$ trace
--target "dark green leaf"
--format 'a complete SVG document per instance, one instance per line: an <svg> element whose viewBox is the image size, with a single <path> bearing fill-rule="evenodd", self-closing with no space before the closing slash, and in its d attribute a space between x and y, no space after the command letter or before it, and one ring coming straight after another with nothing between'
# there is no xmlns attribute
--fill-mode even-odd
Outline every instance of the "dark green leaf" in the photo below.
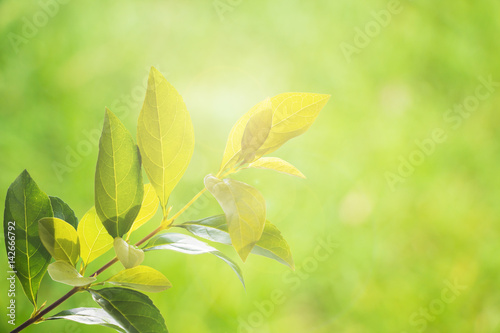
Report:
<svg viewBox="0 0 500 333"><path fill-rule="evenodd" d="M12 250L15 248L15 266L16 274L22 286L25 293L36 309L36 303L37 295L40 283L47 269L51 257L49 253L42 244L38 232L38 222L41 218L48 217L52 217L53 213L49 197L43 192L42 192L26 170L11 184L8 190L6 199L4 215L4 234L8 257L11 257Z"/></svg>
<svg viewBox="0 0 500 333"><path fill-rule="evenodd" d="M63 311L57 314L46 319L47 320L53 320L64 319L87 325L99 325L111 328L119 332L124 333L128 333L114 318L110 316L107 312L100 308L88 308L82 307L80 308L76 308Z"/></svg>
<svg viewBox="0 0 500 333"><path fill-rule="evenodd" d="M273 259L294 269L294 264L290 248L288 244L277 227L267 221L266 222L263 233L260 239L252 250L252 254L264 256ZM199 237L212 241L224 244L231 244L225 217L224 215L218 215L195 221L190 221L180 225L179 226L189 231Z"/></svg>
<svg viewBox="0 0 500 333"><path fill-rule="evenodd" d="M73 226L76 229L78 225L78 219L75 214L73 210L64 201L57 197L49 196L54 215L54 217L61 219L67 222Z"/></svg>
<svg viewBox="0 0 500 333"><path fill-rule="evenodd" d="M218 257L227 263L237 275L244 287L245 286L242 272L238 265L233 261L215 248L199 240L187 235L176 233L166 233L157 236L150 240L144 249L144 251L159 250L170 250L187 254L197 255L199 254L210 253Z"/></svg>
<svg viewBox="0 0 500 333"><path fill-rule="evenodd" d="M89 290L94 300L129 333L164 333L168 331L163 318L159 310L152 302L148 296L137 291L129 289L116 287L114 288L105 288L98 290Z"/></svg>

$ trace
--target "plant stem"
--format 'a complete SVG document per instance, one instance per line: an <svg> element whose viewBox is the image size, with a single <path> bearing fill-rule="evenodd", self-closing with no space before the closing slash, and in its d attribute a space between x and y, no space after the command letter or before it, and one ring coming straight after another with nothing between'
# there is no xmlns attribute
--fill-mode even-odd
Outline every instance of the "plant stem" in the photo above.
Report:
<svg viewBox="0 0 500 333"><path fill-rule="evenodd" d="M29 319L9 333L16 333L21 331L40 320L42 317L65 301L70 297L79 291L85 289L81 287L74 287L70 291L33 317ZM154 236L161 231L169 229L174 220L178 217L190 207L206 190L206 187L197 194L178 212L171 218L167 221L171 224L164 226L162 221L161 225L134 245L138 246L142 244ZM119 260L115 257L91 275L94 277L99 275Z"/></svg>

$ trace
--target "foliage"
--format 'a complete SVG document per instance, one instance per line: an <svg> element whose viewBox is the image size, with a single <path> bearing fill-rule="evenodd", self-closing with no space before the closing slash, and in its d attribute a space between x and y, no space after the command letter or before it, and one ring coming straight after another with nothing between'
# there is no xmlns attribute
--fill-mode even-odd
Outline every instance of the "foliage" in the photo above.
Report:
<svg viewBox="0 0 500 333"><path fill-rule="evenodd" d="M241 118L231 130L219 172L205 176L205 188L173 216L169 216L168 199L186 170L194 150L194 131L187 108L178 92L154 67L149 76L147 93L139 118L136 145L130 133L111 110L106 109L95 175L95 207L90 208L79 222L72 209L62 199L47 196L25 170L13 183L7 193L4 218L4 233L6 242L14 236L17 256L15 269L25 293L36 309L28 325L40 320L45 311L37 307L37 295L41 280L47 270L52 280L75 287L72 292L88 291L101 308L77 308L63 311L47 320L65 319L91 325L101 325L113 328L119 332L168 332L159 310L143 292L160 292L173 287L167 277L152 267L141 265L147 252L157 250L170 250L193 255L211 253L226 262L244 284L243 275L237 263L214 247L194 237L179 233L163 232L175 228L190 232L195 236L214 242L232 246L243 261L252 253L273 259L294 269L290 248L278 228L266 220L266 203L259 191L252 186L227 177L237 172L249 168L265 168L304 178L303 174L291 164L276 157L262 157L277 149L287 141L305 132L312 124L330 96L306 93L288 93L269 98L259 103ZM174 221L198 199L206 189L219 202L224 214L178 224ZM159 207L163 210L163 217L159 227L135 245L128 243L131 234L151 219ZM117 257L91 275L85 274L88 265L113 247ZM119 260L125 268L106 280L98 280L98 274ZM151 184L143 184L142 166ZM55 302L49 309L59 305Z"/></svg>

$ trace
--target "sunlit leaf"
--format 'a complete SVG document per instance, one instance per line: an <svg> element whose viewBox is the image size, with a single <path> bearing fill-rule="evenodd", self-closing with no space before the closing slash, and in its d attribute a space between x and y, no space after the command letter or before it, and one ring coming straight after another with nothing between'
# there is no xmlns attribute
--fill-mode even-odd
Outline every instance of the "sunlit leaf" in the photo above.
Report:
<svg viewBox="0 0 500 333"><path fill-rule="evenodd" d="M164 320L159 310L152 302L149 297L137 291L129 289L115 287L117 288L105 288L98 290L89 290L94 300L129 333L168 333Z"/></svg>
<svg viewBox="0 0 500 333"><path fill-rule="evenodd" d="M118 237L114 239L114 247L116 255L119 260L125 268L132 268L141 264L144 259L144 252L133 245L129 244L121 238Z"/></svg>
<svg viewBox="0 0 500 333"><path fill-rule="evenodd" d="M136 230L147 222L156 214L158 207L159 203L159 199L152 185L150 184L144 184L144 195L142 204L139 213L136 218L128 234L130 235L132 232Z"/></svg>
<svg viewBox="0 0 500 333"><path fill-rule="evenodd" d="M108 327L122 333L127 333L127 331L112 317L105 311L101 308L79 307L81 308L76 308L62 311L53 316L45 319L48 320L54 320L63 319L68 320L79 323L89 325L98 325ZM76 333L79 330L75 330Z"/></svg>
<svg viewBox="0 0 500 333"><path fill-rule="evenodd" d="M254 168L267 169L274 170L279 172L295 176L302 178L306 178L298 169L288 162L276 157L262 157L257 160L248 166Z"/></svg>
<svg viewBox="0 0 500 333"><path fill-rule="evenodd" d="M182 253L194 255L210 253L218 257L227 263L233 270L235 272L244 286L244 279L240 268L235 262L213 247L199 240L187 235L176 233L166 233L157 236L150 240L150 242L145 247L144 251L161 250L170 250Z"/></svg>
<svg viewBox="0 0 500 333"><path fill-rule="evenodd" d="M267 257L275 260L294 269L294 264L289 245L283 237L280 231L270 222L266 221L265 227L262 236L250 253ZM226 223L226 219L224 215L218 215L195 221L186 222L178 226L189 231L195 235L208 240L224 244L232 244L228 232L228 228Z"/></svg>
<svg viewBox="0 0 500 333"><path fill-rule="evenodd" d="M227 179L221 180L211 175L205 176L205 185L219 203L225 213L232 244L244 262L256 243L261 237L266 219L266 206L265 201L259 191L247 184L231 179Z"/></svg>
<svg viewBox="0 0 500 333"><path fill-rule="evenodd" d="M265 142L270 132L273 118L273 113L270 98L263 103L263 109L252 115L249 120L244 130L241 142L241 155L239 159L246 163L253 161L257 157L256 154L259 149Z"/></svg>
<svg viewBox="0 0 500 333"><path fill-rule="evenodd" d="M57 197L49 196L54 215L54 217L59 218L65 221L71 225L76 229L78 224L78 220L73 210L61 199Z"/></svg>
<svg viewBox="0 0 500 333"><path fill-rule="evenodd" d="M55 281L65 284L73 286L84 286L92 283L96 281L96 277L85 277L80 274L73 266L68 263L64 261L58 261L51 263L48 267L48 272L51 278Z"/></svg>
<svg viewBox="0 0 500 333"><path fill-rule="evenodd" d="M123 270L119 272L107 280L106 282L117 285L147 292L160 292L172 287L170 281L160 272L148 266L137 266L132 268Z"/></svg>
<svg viewBox="0 0 500 333"><path fill-rule="evenodd" d="M80 243L80 255L85 265L87 265L95 259L108 251L113 245L113 238L110 236L97 215L95 207L92 207L82 218L78 226L77 232Z"/></svg>
<svg viewBox="0 0 500 333"><path fill-rule="evenodd" d="M10 186L7 192L4 215L4 234L8 257L10 261L15 262L15 265L10 268L15 271L25 293L32 304L36 307L37 295L40 283L46 271L51 257L49 253L42 244L38 232L38 222L41 218L48 217L52 217L53 213L49 197L43 192L39 188L25 169Z"/></svg>
<svg viewBox="0 0 500 333"><path fill-rule="evenodd" d="M47 217L38 221L39 227L39 235L42 242L46 249L47 249L54 259L64 261L69 263L74 267L79 258L80 249L77 232L73 226L59 218Z"/></svg>
<svg viewBox="0 0 500 333"><path fill-rule="evenodd" d="M144 103L139 116L137 132L137 137L145 171L159 198L164 212L171 192L180 180L188 166L194 149L194 134L190 116L182 98L175 88L168 82L158 70L152 67L149 75L148 86Z"/></svg>
<svg viewBox="0 0 500 333"><path fill-rule="evenodd" d="M106 109L104 124L99 146L99 152L96 169L95 182L95 205L97 213L108 233L113 237L120 237L129 231L140 209L143 197L143 190L141 166L139 153L131 135L121 122L110 110Z"/></svg>

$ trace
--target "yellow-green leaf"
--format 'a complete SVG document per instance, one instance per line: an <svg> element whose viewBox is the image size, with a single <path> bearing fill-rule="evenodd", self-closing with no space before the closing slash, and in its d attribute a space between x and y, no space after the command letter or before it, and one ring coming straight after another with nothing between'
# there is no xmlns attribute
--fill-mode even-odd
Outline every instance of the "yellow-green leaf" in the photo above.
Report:
<svg viewBox="0 0 500 333"><path fill-rule="evenodd" d="M139 249L133 245L128 244L126 241L119 237L114 238L114 246L116 255L119 260L125 268L132 268L141 264L144 259L144 254L143 250Z"/></svg>
<svg viewBox="0 0 500 333"><path fill-rule="evenodd" d="M160 292L172 287L170 281L160 272L148 266L137 266L132 268L123 270L105 281L113 284L138 290L149 292Z"/></svg>
<svg viewBox="0 0 500 333"><path fill-rule="evenodd" d="M261 158L250 164L249 167L256 168L265 169L269 169L277 171L283 173L295 176L302 178L306 178L298 169L288 162L276 157L261 157Z"/></svg>
<svg viewBox="0 0 500 333"><path fill-rule="evenodd" d="M308 93L285 93L275 96L271 99L274 112L271 130L266 140L259 150L257 154L263 155L273 152L287 141L305 132L313 123L321 110L325 106L331 95Z"/></svg>
<svg viewBox="0 0 500 333"><path fill-rule="evenodd" d="M97 215L95 207L92 207L83 217L78 225L77 232L80 243L80 256L81 256L85 266L109 250L113 245L113 238L110 236Z"/></svg>
<svg viewBox="0 0 500 333"><path fill-rule="evenodd" d="M273 112L270 99L268 99L263 102L263 109L252 115L249 120L244 130L241 142L241 155L239 159L246 163L253 161L256 157L256 153L266 140L270 132L273 116Z"/></svg>
<svg viewBox="0 0 500 333"><path fill-rule="evenodd" d="M71 265L64 261L57 261L52 263L48 267L48 272L53 280L61 283L73 286L83 286L87 285L96 281L96 277L84 277Z"/></svg>
<svg viewBox="0 0 500 333"><path fill-rule="evenodd" d="M67 262L74 266L78 260L80 250L77 233L73 226L59 218L47 217L48 218L43 218L38 222L39 226L38 229L40 238L44 246L54 259Z"/></svg>
<svg viewBox="0 0 500 333"><path fill-rule="evenodd" d="M108 233L113 237L120 237L129 231L140 209L143 197L143 189L141 163L138 149L133 140L132 136L120 121L110 110L106 109L103 130L99 144L99 150L95 178L95 205L97 213Z"/></svg>
<svg viewBox="0 0 500 333"><path fill-rule="evenodd" d="M265 201L259 191L247 184L231 179L227 179L221 180L211 175L205 176L205 185L219 203L225 213L232 244L244 262L248 255L261 237L264 227L266 219L266 206Z"/></svg>
<svg viewBox="0 0 500 333"><path fill-rule="evenodd" d="M140 211L135 220L128 234L128 236L133 232L150 220L156 213L158 208L159 203L159 199L152 185L150 184L144 184L144 195L143 200Z"/></svg>
<svg viewBox="0 0 500 333"><path fill-rule="evenodd" d="M187 168L194 150L194 134L191 120L185 104L182 98L175 88L168 82L158 70L152 67L149 75L148 86L144 103L139 116L137 132L137 138L145 171L160 200L164 213L170 194L181 178Z"/></svg>

